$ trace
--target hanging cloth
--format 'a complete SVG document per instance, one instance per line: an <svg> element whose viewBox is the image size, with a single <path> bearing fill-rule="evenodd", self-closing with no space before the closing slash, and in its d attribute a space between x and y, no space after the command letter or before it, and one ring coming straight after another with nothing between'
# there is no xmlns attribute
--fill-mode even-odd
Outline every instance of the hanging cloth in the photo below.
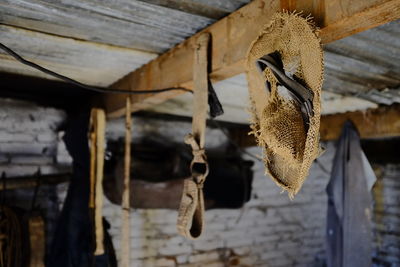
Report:
<svg viewBox="0 0 400 267"><path fill-rule="evenodd" d="M371 266L372 246L372 234L371 223L372 203L371 190L376 180L375 175L366 157L361 148L359 136L352 123L348 121L345 125L338 143L333 165L330 182L327 187L328 201L327 224L327 267L340 267Z"/></svg>
<svg viewBox="0 0 400 267"><path fill-rule="evenodd" d="M90 112L85 110L78 113L72 113L68 118L66 132L63 138L67 149L73 160L73 172L65 201L56 227L56 231L52 242L51 249L46 266L51 267L94 267L116 266L116 259L110 235L104 230L106 254L95 256L93 254L94 236L89 207L91 190L90 186L91 155L88 138L92 135L89 129ZM109 224L104 220L104 225L109 229Z"/></svg>
<svg viewBox="0 0 400 267"><path fill-rule="evenodd" d="M251 45L247 56L246 67L246 76L248 81L251 106L252 119L251 128L258 144L263 150L263 159L266 171L276 184L288 192L291 199L299 191L307 176L312 162L319 154L320 98L323 76L323 54L319 38L310 18L303 18L297 14L284 12L277 13L263 29Z"/></svg>
<svg viewBox="0 0 400 267"><path fill-rule="evenodd" d="M103 188L102 183L103 179L104 161L105 137L105 113L103 109L94 108L91 112L90 127L90 166L91 190L89 206L94 209L95 240L95 248L94 255L100 255L104 254L104 232L102 216L103 200Z"/></svg>
<svg viewBox="0 0 400 267"><path fill-rule="evenodd" d="M121 267L130 267L130 177L131 155L131 127L132 123L131 114L131 101L130 97L127 97L126 102L125 140L124 170L124 176L123 187L122 200L121 204L122 210L121 217L122 215L121 243Z"/></svg>
<svg viewBox="0 0 400 267"><path fill-rule="evenodd" d="M197 40L194 49L194 67L193 71L194 91L193 117L192 124L192 134L188 134L185 138L185 143L192 146L193 159L190 166L191 170L191 178L185 179L182 197L179 210L177 225L178 232L182 235L190 239L195 239L201 236L204 225L204 206L203 185L209 171L208 164L204 148L205 142L206 118L207 111L208 89L207 52L210 38L210 34L206 33L202 33Z"/></svg>

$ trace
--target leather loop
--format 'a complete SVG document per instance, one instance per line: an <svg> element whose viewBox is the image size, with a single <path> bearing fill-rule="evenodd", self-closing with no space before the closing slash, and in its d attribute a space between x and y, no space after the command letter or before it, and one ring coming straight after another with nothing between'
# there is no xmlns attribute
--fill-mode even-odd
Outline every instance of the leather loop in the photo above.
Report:
<svg viewBox="0 0 400 267"><path fill-rule="evenodd" d="M180 234L190 239L196 239L202 234L204 226L204 206L203 185L208 174L209 169L204 147L205 141L205 136L208 94L208 90L207 53L210 36L208 33L202 33L197 40L194 49L194 71L193 69L194 91L193 118L192 125L192 133L185 136L185 143L190 145L192 149L193 158L190 165L191 171L191 178L185 179L182 197L179 210L177 225L177 229Z"/></svg>

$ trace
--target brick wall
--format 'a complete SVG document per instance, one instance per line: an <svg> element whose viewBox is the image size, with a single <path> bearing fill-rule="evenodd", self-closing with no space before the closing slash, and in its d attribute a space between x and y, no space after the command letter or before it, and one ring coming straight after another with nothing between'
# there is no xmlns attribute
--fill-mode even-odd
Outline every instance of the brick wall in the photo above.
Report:
<svg viewBox="0 0 400 267"><path fill-rule="evenodd" d="M206 211L206 228L204 234L199 240L189 241L177 234L176 225L177 212L172 210L134 210L131 214L131 242L132 250L131 254L132 266L277 266L320 266L324 256L324 239L326 208L327 200L325 190L334 153L334 147L332 143L327 143L327 152L319 160L320 164L313 165L310 178L306 182L302 190L296 198L292 201L268 178L264 176L264 168L262 162L255 162L253 189L251 201L247 203L243 209L235 210L220 209ZM133 123L134 138L138 138L146 134L161 135L176 142L181 142L185 134L190 132L191 124L182 122L164 122L157 120L153 121L145 126L144 120L136 119ZM120 245L120 208L106 200L104 211L105 216L111 223L111 233L118 257L118 249ZM226 143L226 137L217 129L207 129L207 148L222 146ZM108 139L117 139L124 135L123 120L116 120L108 124ZM261 154L260 148L251 148L247 151L253 154ZM322 170L320 165L324 166Z"/></svg>
<svg viewBox="0 0 400 267"><path fill-rule="evenodd" d="M263 175L263 166L258 161L254 166L254 178L252 198L241 210L210 210L206 212L206 227L204 235L197 241L188 241L178 235L176 229L177 212L172 210L133 210L131 224L132 266L308 266L320 266L324 256L324 236L326 208L326 199L325 188L328 181L334 147L333 143L328 143L326 153L319 159L319 163L312 166L311 173L303 188L293 201L289 200L286 194L281 192L272 181ZM70 160L59 138L56 130L65 118L65 113L52 109L39 107L25 102L6 100L0 100L0 170L9 176L34 174L39 166L44 173L62 172L69 168ZM400 165L388 164L377 166L378 182L374 190L375 205L374 214L375 225L374 229L375 243L374 259L376 266L399 266L399 262L400 186ZM191 127L189 123L181 122L164 122L159 120L141 119L133 119L133 139L146 135L159 136L180 142ZM105 200L104 214L111 224L110 230L117 253L120 245L120 208ZM107 137L114 140L124 136L124 125L122 120L115 120L108 123ZM207 130L207 147L223 146L226 141L225 136L217 129ZM61 201L65 197L66 185L58 185L58 196ZM56 198L44 190L41 194L41 199ZM249 152L256 154L260 153L259 148L250 148Z"/></svg>
<svg viewBox="0 0 400 267"><path fill-rule="evenodd" d="M33 175L40 168L43 174L53 173L65 171L65 167L61 164L57 164L56 158L57 152L57 129L65 119L65 114L61 111L49 108L43 108L26 102L4 99L0 99L0 174L4 172L7 177L26 175Z"/></svg>
<svg viewBox="0 0 400 267"><path fill-rule="evenodd" d="M177 211L167 210L136 210L132 212L131 224L132 266L309 266L318 266L319 258L323 258L324 232L324 220L326 212L326 197L324 191L329 176L317 166L313 166L312 176L305 184L299 195L292 201L288 199L287 194L281 192L272 181L263 176L263 165L257 162L254 168L255 176L251 201L241 210L210 210L206 212L206 227L204 235L197 241L189 241L177 235L176 226ZM104 210L105 216L112 222L111 233L116 248L120 247L120 208L107 201ZM248 151L254 153L260 152L257 148L253 148ZM328 152L323 160L328 158Z"/></svg>
<svg viewBox="0 0 400 267"><path fill-rule="evenodd" d="M0 175L4 174L8 180L10 177L29 176L36 174L39 168L42 174L60 173L70 171L70 164L57 161L57 154L65 155L66 151L58 148L58 140L57 129L65 119L65 114L61 111L49 108L40 107L26 102L3 99L0 99ZM38 209L46 222L47 250L50 248L50 242L54 232L59 212L58 198L56 190L53 186L42 185L38 192L33 213ZM7 204L20 207L26 210L31 210L34 193L34 189L21 189L9 191L5 194Z"/></svg>
<svg viewBox="0 0 400 267"><path fill-rule="evenodd" d="M374 197L374 227L375 249L373 254L374 266L379 267L400 267L400 164L387 164L385 165L376 165L375 170L377 174L377 181L373 191Z"/></svg>

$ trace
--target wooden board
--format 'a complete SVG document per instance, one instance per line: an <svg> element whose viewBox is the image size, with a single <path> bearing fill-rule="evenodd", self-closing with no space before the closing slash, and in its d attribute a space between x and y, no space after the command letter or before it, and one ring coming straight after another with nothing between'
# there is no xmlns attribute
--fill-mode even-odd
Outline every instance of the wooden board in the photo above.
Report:
<svg viewBox="0 0 400 267"><path fill-rule="evenodd" d="M392 137L400 137L400 107L399 103L394 105L381 107L374 109L369 109L365 111L348 112L339 114L321 116L320 137L321 141L335 140L339 138L344 124L347 120L351 120L355 125L359 132L361 139ZM243 147L254 146L256 145L254 137L247 134L251 129L247 126L240 129L231 130L232 137L239 146Z"/></svg>
<svg viewBox="0 0 400 267"><path fill-rule="evenodd" d="M73 0L56 1L52 0L1 0L0 5L0 23L60 36L123 47L159 53L163 52L203 28L216 20L208 18L141 1L123 0L114 1L94 0L77 1Z"/></svg>
<svg viewBox="0 0 400 267"><path fill-rule="evenodd" d="M340 114L323 116L321 119L321 125L320 132L322 140L333 140L338 138L340 134L345 121L350 120L355 124L360 134L361 138L376 138L400 136L400 105L393 105L391 106L381 107L376 109L372 109L362 112L351 112Z"/></svg>
<svg viewBox="0 0 400 267"><path fill-rule="evenodd" d="M285 8L303 10L305 15L312 14L316 19L317 25L322 28L320 36L323 43L328 43L399 18L400 14L400 0L333 0L328 3L324 1L308 1L304 0L294 1L289 1L256 0L205 29L201 32L210 32L212 36L212 63L210 76L213 82L226 79L244 71L244 60L250 44L256 37L262 28L270 19L274 13ZM157 89L173 87L192 88L192 71L193 57L192 48L197 34L145 65L119 80L111 87L128 90L136 90ZM160 103L181 94L181 90L160 94L132 95L133 110L137 110ZM120 116L124 114L125 95L109 95L105 97L106 108L109 116Z"/></svg>
<svg viewBox="0 0 400 267"><path fill-rule="evenodd" d="M157 56L156 54L108 45L78 40L31 31L11 26L4 25L0 25L0 30L1 42L14 50L25 58L52 70L63 74L84 83L101 86L108 86L120 77L128 73L130 69L139 67ZM17 61L0 49L0 71L8 72L51 79L55 78L38 71Z"/></svg>

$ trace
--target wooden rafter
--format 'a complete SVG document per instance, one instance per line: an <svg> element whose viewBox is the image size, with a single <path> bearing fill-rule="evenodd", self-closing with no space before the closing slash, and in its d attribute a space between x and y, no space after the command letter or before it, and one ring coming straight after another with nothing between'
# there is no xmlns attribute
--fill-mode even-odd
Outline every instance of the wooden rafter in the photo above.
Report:
<svg viewBox="0 0 400 267"><path fill-rule="evenodd" d="M391 106L385 106L375 109L370 109L366 111L350 112L340 114L323 116L321 119L321 123L320 132L322 140L333 140L338 138L340 134L345 121L350 120L354 123L358 130L361 138L376 138L400 136L400 105L393 105Z"/></svg>
<svg viewBox="0 0 400 267"><path fill-rule="evenodd" d="M344 123L348 120L352 121L358 130L361 138L364 139L390 137L400 137L400 105L396 104L391 106L385 106L374 109L369 109L365 111L361 111L342 113L341 114L327 115L321 117L320 135L321 141L336 140L340 136ZM250 130L248 126L243 128L232 130L231 133L232 137L240 147L247 147L256 145L254 137L248 134Z"/></svg>
<svg viewBox="0 0 400 267"><path fill-rule="evenodd" d="M243 72L244 68L244 60L249 46L259 33L260 29L270 20L274 13L283 9L301 11L305 14L311 14L315 19L316 24L321 28L320 36L323 44L328 43L400 18L400 0L316 0L312 1L306 0L255 0L200 32L210 32L212 36L211 55L212 53L210 76L213 82L223 80ZM192 88L192 72L193 56L192 49L194 41L198 34L190 38L138 69L127 75L110 87L128 90L144 90L180 87ZM172 91L160 94L132 95L133 112L159 103L182 94L182 91ZM124 115L125 95L106 95L104 101L109 116L120 116Z"/></svg>

